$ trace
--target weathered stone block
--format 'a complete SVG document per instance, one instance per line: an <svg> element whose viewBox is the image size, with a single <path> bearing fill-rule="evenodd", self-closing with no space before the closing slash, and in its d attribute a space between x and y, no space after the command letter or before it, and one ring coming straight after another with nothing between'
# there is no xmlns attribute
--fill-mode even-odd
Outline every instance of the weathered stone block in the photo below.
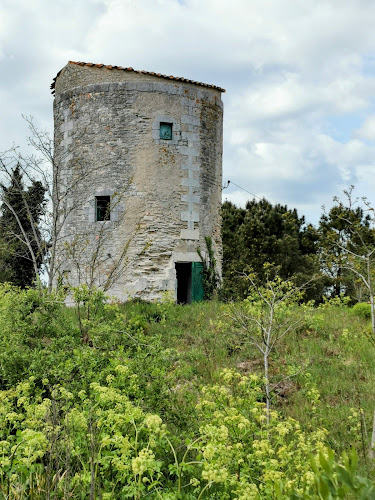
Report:
<svg viewBox="0 0 375 500"><path fill-rule="evenodd" d="M180 238L182 239L191 240L198 240L199 242L199 230L194 230L182 229L180 234Z"/></svg>

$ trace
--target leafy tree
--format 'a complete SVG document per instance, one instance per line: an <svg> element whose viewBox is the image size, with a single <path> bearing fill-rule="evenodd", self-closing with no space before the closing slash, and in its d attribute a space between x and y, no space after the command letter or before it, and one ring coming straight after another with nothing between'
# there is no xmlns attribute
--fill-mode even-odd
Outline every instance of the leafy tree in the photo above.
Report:
<svg viewBox="0 0 375 500"><path fill-rule="evenodd" d="M354 298L353 290L355 285L360 292L357 296L357 300L363 300L362 287L365 291L365 298L370 301L372 332L373 338L375 338L375 291L374 287L375 273L375 220L374 211L365 198L361 198L365 207L358 206L359 198L353 198L353 186L348 190L344 191L347 203L345 205L339 198L333 198L336 203L327 216L322 216L321 227L322 241L326 242L322 249L322 259L326 266L326 271L331 273L334 292L344 293Z"/></svg>
<svg viewBox="0 0 375 500"><path fill-rule="evenodd" d="M39 226L40 219L45 207L45 189L40 181L32 180L28 187L24 187L21 165L18 163L11 173L9 186L0 183L2 204L0 211L0 281L9 281L18 286L24 287L32 284L37 278L47 248L42 244L41 233Z"/></svg>
<svg viewBox="0 0 375 500"><path fill-rule="evenodd" d="M246 210L237 207L226 200L222 206L222 233L223 255L223 282L222 293L225 298L244 298L244 287L242 282L238 278L238 265L240 260L242 260L242 243L239 229L243 225L246 213Z"/></svg>
<svg viewBox="0 0 375 500"><path fill-rule="evenodd" d="M347 197L347 205L336 197L334 198L335 204L328 213L323 213L319 225L319 252L322 269L328 279L326 284L329 296L339 296L343 294L350 296L353 300L360 301L366 298L366 290L364 295L362 279L356 273L354 261L358 261L375 247L375 233L372 227L371 209L366 214L364 207L356 206L357 200L352 200L353 187L348 191L344 191Z"/></svg>
<svg viewBox="0 0 375 500"><path fill-rule="evenodd" d="M277 266L280 278L285 280L294 277L297 285L308 282L312 276L319 272L319 265L317 255L318 236L315 229L310 225L306 225L304 217L299 217L296 209L290 210L285 206L279 204L273 205L264 198L258 201L254 200L247 202L245 209L239 208L227 200L222 207L222 213L223 227L222 231L223 243L223 292L224 298L237 299L246 297L248 286L248 281L239 277L245 273L253 272L261 283L265 279L264 264L269 262ZM320 299L322 290L322 281L314 281L313 285L306 291L306 299Z"/></svg>

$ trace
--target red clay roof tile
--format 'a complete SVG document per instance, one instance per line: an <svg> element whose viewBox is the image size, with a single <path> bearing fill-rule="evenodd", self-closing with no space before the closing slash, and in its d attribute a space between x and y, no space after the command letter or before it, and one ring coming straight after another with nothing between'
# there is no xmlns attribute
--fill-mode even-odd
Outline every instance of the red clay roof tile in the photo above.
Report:
<svg viewBox="0 0 375 500"><path fill-rule="evenodd" d="M141 70L134 70L132 67L124 68L120 66L116 66L90 63L70 61L68 64L75 64L81 66L85 66L101 68L105 68L111 70L113 69L125 71L129 71L141 74L151 75L156 77L180 81L209 88L212 88L220 91L221 92L225 92L225 89L217 86L191 80L180 77L169 76L158 73ZM56 93L55 92L55 85L56 81L60 74L62 70L60 70L57 74L52 83L50 88L52 89L52 94Z"/></svg>

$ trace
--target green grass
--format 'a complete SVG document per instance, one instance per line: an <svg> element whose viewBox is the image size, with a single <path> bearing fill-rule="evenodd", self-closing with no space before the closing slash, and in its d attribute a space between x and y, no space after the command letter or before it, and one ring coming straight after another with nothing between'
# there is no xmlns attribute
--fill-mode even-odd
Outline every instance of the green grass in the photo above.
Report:
<svg viewBox="0 0 375 500"><path fill-rule="evenodd" d="M120 323L113 324L115 313L110 308L101 312L89 328L92 344L82 344L75 309L63 307L47 312L36 309L26 317L23 313L11 319L6 316L14 313L5 308L3 323L3 354L0 378L3 389L31 375L41 379L48 376L54 382L59 381L73 387L87 386L94 380L104 378L113 358L123 357L128 359L141 382L145 410L159 412L166 421L177 428L194 430L194 425L189 419L196 400L197 389L202 385L216 382L222 368L233 368L243 373L263 374L263 361L261 355L245 336L239 334L228 314L228 306L216 301L197 303L187 306L166 303L158 304L139 301L120 305ZM300 421L305 428L318 424L328 429L330 445L338 452L354 444L364 459L367 454L375 405L375 371L374 367L375 347L364 333L369 330L368 319L354 309L329 305L318 308L299 307L296 314L303 317L302 321L277 344L270 356L270 383L273 388L272 403L275 409ZM360 432L349 431L352 424L348 419L353 409L364 414L359 418ZM314 386L320 394L320 402L312 420L312 401L307 392ZM57 330L56 337L51 336Z"/></svg>
<svg viewBox="0 0 375 500"><path fill-rule="evenodd" d="M318 422L328 430L330 444L336 450L340 451L354 445L364 461L366 459L372 427L372 420L375 407L375 370L374 366L375 348L364 333L369 327L367 320L353 314L349 308L329 306L318 309L308 309L301 324L278 343L270 358L271 382L275 387L273 394L273 406L286 416L298 419L306 429ZM172 377L177 388L174 397L181 402L189 396L193 401L194 386L215 382L218 372L225 367L235 368L243 373L253 372L259 374L263 373L263 362L260 354L255 347L239 339L235 327L225 314L225 306L217 302L193 304L189 306L167 306L165 322L151 321L146 330L150 336L159 335L164 347L175 349L178 354L178 359L173 367ZM320 402L312 424L311 402L306 394L310 386L315 386L320 395ZM124 306L128 314L144 314L155 309L154 305L129 304ZM348 419L353 409L364 414L358 418L360 429L355 432L349 430L353 425Z"/></svg>
<svg viewBox="0 0 375 500"><path fill-rule="evenodd" d="M219 383L219 373L224 368L235 369L241 373L263 375L263 358L247 336L240 332L231 315L231 306L214 301L183 306L166 303L131 302L121 305L91 305L89 319L84 305L81 311L84 321L79 325L76 308L67 308L58 301L40 299L34 291L5 290L0 302L0 389L10 389L32 376L36 391L49 398L59 384L70 392L78 405L80 390L90 393L92 383L106 385L109 377L134 405L146 412L158 414L167 426L179 453L186 439L193 439L199 434L202 423L197 420L196 404L200 401L202 386ZM375 402L375 374L374 365L375 345L368 339L369 323L364 311L330 304L317 308L295 305L283 313L287 319L289 314L301 320L276 345L270 356L270 382L272 390L272 407L284 416L296 419L307 433L318 428L327 428L327 442L337 453L355 447L359 455L361 473L371 477L372 469L368 456ZM113 375L115 367L120 364L129 369L130 376L117 381Z"/></svg>

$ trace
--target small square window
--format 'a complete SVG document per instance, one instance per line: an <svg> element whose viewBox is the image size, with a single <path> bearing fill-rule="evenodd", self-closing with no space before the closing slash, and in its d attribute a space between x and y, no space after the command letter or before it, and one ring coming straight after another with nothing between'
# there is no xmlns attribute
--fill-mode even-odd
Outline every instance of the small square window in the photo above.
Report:
<svg viewBox="0 0 375 500"><path fill-rule="evenodd" d="M162 122L160 124L160 139L169 140L173 139L172 138L172 123L168 123Z"/></svg>
<svg viewBox="0 0 375 500"><path fill-rule="evenodd" d="M109 221L110 219L110 196L97 196L95 197L96 211L96 221Z"/></svg>

